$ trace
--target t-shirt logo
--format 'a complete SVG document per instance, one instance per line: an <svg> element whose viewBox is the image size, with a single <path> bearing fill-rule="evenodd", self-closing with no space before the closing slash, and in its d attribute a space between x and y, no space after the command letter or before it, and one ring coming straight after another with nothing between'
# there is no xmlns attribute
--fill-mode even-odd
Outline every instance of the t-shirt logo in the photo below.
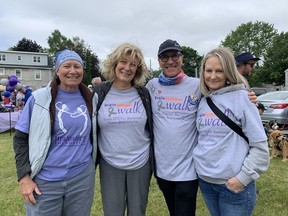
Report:
<svg viewBox="0 0 288 216"><path fill-rule="evenodd" d="M196 94L191 94L190 96L189 94L188 102L193 105L194 105L198 104L199 100Z"/></svg>
<svg viewBox="0 0 288 216"><path fill-rule="evenodd" d="M83 116L85 119L85 121L82 129L79 135L83 135L83 134L87 128L88 124L88 117L86 111L87 111L87 107L84 105L80 105L76 110L72 111L71 111L67 105L62 103L63 102L57 102L55 105L56 108L58 112L57 113L57 117L59 122L59 126L62 131L64 134L67 133L67 129L65 129L63 122L63 113L68 114L69 117L74 118L72 119L78 118Z"/></svg>

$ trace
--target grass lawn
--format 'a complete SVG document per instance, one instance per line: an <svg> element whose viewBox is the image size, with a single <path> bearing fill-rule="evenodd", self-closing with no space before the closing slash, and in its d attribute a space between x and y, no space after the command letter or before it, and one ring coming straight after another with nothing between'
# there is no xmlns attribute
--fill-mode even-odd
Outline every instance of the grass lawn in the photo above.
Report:
<svg viewBox="0 0 288 216"><path fill-rule="evenodd" d="M274 158L271 162L269 170L261 176L257 182L257 187L260 191L260 192L257 198L257 204L254 213L255 216L271 216L288 215L288 162L282 162L280 158ZM25 215L25 211L21 195L20 195L16 176L14 156L12 141L14 133L13 132L11 137L9 132L0 134L0 212L0 216L21 216ZM159 189L154 178L152 178L147 209L147 216L169 216L162 194ZM99 216L103 215L100 192L99 189L99 176L97 171L95 195L91 216ZM209 215L201 195L200 190L198 194L197 211L196 216L204 216Z"/></svg>

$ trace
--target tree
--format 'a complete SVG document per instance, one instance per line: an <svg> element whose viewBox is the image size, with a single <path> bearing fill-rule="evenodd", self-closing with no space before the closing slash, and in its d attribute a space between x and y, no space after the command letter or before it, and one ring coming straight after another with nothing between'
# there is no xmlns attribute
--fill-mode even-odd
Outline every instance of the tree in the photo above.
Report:
<svg viewBox="0 0 288 216"><path fill-rule="evenodd" d="M236 30L227 35L224 41L220 41L222 46L231 48L234 52L235 55L245 52L249 51L254 55L260 57L263 61L267 56L267 49L272 46L272 42L274 37L277 33L277 31L273 25L263 22L256 21L255 23L249 22L245 24L240 25Z"/></svg>
<svg viewBox="0 0 288 216"><path fill-rule="evenodd" d="M85 61L86 59L85 71L91 71L91 72L90 73L86 73L86 76L85 83L89 84L87 83L91 84L92 77L92 73L91 75L92 69L92 53L88 51L87 53L86 51Z"/></svg>
<svg viewBox="0 0 288 216"><path fill-rule="evenodd" d="M268 54L268 50L272 47L274 42L274 38L277 34L277 30L274 27L274 25L263 22L256 21L255 23L249 22L245 24L241 24L237 29L233 31L228 35L226 37L224 41L221 41L221 46L228 47L232 49L235 56L243 52L251 52L255 56L260 57L264 64L267 58L270 58ZM257 62L253 75L248 77L248 81L251 86L261 86L263 83L270 84L274 82L272 79L264 79L267 78L263 76L263 64L259 64L259 62Z"/></svg>
<svg viewBox="0 0 288 216"><path fill-rule="evenodd" d="M54 32L52 32L51 36L48 37L48 43L49 47L48 49L48 53L54 55L59 51L61 50L68 49L72 50L74 48L74 44L73 44L72 40L68 39L67 37L63 36L59 30L54 30Z"/></svg>
<svg viewBox="0 0 288 216"><path fill-rule="evenodd" d="M65 49L69 49L74 51L80 55L84 62L85 75L84 80L85 84L91 84L91 80L93 77L100 76L100 72L99 61L98 56L94 54L90 47L84 40L79 38L80 37L73 37L72 40L61 34L62 33L58 30L54 30L54 32L52 32L51 36L48 37L48 42L49 46L48 53L52 55L54 55L58 52Z"/></svg>
<svg viewBox="0 0 288 216"><path fill-rule="evenodd" d="M284 71L288 68L288 32L284 33L284 32L279 33L281 34L276 35L273 39L273 44L267 51L267 56L264 63L263 67L259 71L259 77L263 83L272 83L275 85L281 85L285 84L285 75Z"/></svg>
<svg viewBox="0 0 288 216"><path fill-rule="evenodd" d="M153 70L152 73L152 77L151 78L157 77L155 78L159 77L160 73L161 75L162 69L157 69L159 70Z"/></svg>
<svg viewBox="0 0 288 216"><path fill-rule="evenodd" d="M203 57L199 56L198 52L192 48L184 46L181 46L183 55L184 55L182 68L187 75L192 77L196 77L196 72L198 73L197 77L199 77L199 73L198 70L200 67L201 62Z"/></svg>
<svg viewBox="0 0 288 216"><path fill-rule="evenodd" d="M23 39L18 42L16 46L11 47L10 50L14 51L18 51L33 52L38 52L42 53L44 49L39 45L35 42L37 41L32 41L31 39L27 39L24 37Z"/></svg>

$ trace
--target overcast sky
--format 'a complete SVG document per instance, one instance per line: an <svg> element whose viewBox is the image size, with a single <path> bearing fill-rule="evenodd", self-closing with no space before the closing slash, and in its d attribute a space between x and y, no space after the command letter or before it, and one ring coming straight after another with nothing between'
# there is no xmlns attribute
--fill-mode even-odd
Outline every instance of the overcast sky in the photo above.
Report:
<svg viewBox="0 0 288 216"><path fill-rule="evenodd" d="M0 17L0 50L6 50L10 47L14 46L24 37L35 41L43 47L48 47L47 39L56 28L61 34L71 39L76 36L84 40L102 61L114 48L124 42L131 42L143 49L147 65L153 69L158 69L157 52L159 46L165 39L175 39L183 46L188 46L198 51L201 56L219 45L222 40L240 25L249 22L263 21L273 25L280 32L288 32L288 0L272 0L240 0L236 1L230 0L175 0L171 1L167 0L84 0L80 1L74 0L4 0L1 2Z"/></svg>

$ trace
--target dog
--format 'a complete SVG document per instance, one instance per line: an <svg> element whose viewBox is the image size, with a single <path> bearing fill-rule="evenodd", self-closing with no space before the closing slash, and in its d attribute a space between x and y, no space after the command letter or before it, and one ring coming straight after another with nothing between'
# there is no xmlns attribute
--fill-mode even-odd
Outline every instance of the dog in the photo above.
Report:
<svg viewBox="0 0 288 216"><path fill-rule="evenodd" d="M277 123L277 120L270 120L269 122L263 123L263 126L268 139L269 139L269 136L271 132L275 130L279 130L279 127Z"/></svg>
<svg viewBox="0 0 288 216"><path fill-rule="evenodd" d="M268 143L273 146L269 146L272 148L270 159L272 159L277 156L282 155L282 161L287 161L288 147L288 143L287 139L283 133L284 132L282 132L278 130L275 130L271 132L269 138L270 142Z"/></svg>
<svg viewBox="0 0 288 216"><path fill-rule="evenodd" d="M271 120L264 125L268 130L272 129L273 130L279 130L279 127L277 123L277 120Z"/></svg>

